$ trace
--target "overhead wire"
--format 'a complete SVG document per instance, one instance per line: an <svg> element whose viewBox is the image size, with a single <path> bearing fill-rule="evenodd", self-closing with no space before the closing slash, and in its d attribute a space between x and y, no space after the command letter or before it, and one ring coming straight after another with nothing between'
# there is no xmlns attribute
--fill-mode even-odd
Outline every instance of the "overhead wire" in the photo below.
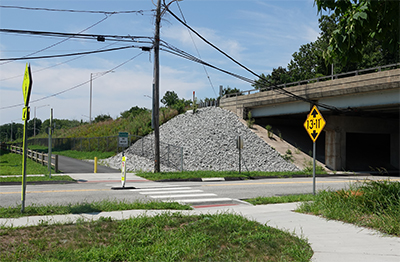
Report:
<svg viewBox="0 0 400 262"><path fill-rule="evenodd" d="M58 96L59 95L75 89L84 85L90 82L90 80L88 80L84 82L67 89L61 91L44 97L34 100L31 101L31 103L33 103L41 101L49 98ZM145 52L142 52L137 55L114 67L104 72L103 74L93 77L92 80L99 78L111 72L124 65L138 57L144 53ZM9 106L1 107L0 110L8 109L18 107L24 105L23 103L19 104Z"/></svg>
<svg viewBox="0 0 400 262"><path fill-rule="evenodd" d="M255 81L254 80L249 78L245 77L239 75L220 68L204 61L188 53L173 46L162 40L160 40L160 50L173 54L191 61L199 63L217 70L229 75L233 76L239 79L247 82L254 85Z"/></svg>
<svg viewBox="0 0 400 262"><path fill-rule="evenodd" d="M0 61L10 61L27 60L44 59L53 58L66 57L79 55L83 55L99 53L108 52L112 51L121 50L129 48L140 48L142 47L131 45L129 46L128 46L113 48L108 49L98 50L83 52L73 53L65 54L49 55L45 56L29 57L6 58L0 58Z"/></svg>
<svg viewBox="0 0 400 262"><path fill-rule="evenodd" d="M71 33L54 32L44 31L23 30L13 29L0 29L0 32L8 33L13 34L20 34L35 35L46 36L61 37L65 37L81 39L85 39L96 40L102 42L111 39L114 41L126 42L130 42L134 41L137 43L152 43L152 37L142 36L135 36L127 35L123 36L119 35L94 34ZM148 39L147 40L142 39Z"/></svg>
<svg viewBox="0 0 400 262"><path fill-rule="evenodd" d="M204 64L203 63L203 68L204 70L208 80L216 97L217 97L217 95L210 77L206 68ZM200 59L202 59L199 51L192 35L191 31L188 28L188 31L194 46L196 50L197 54ZM180 12L184 22L187 23L183 13L179 4L179 1L176 1L176 3Z"/></svg>
<svg viewBox="0 0 400 262"><path fill-rule="evenodd" d="M20 9L22 10L43 11L62 12L81 13L102 14L110 15L111 14L130 14L134 13L143 15L143 13L148 12L152 12L155 10L135 10L115 11L105 11L85 10L81 10L65 9L45 8L32 7L16 6L12 6L0 5L0 8Z"/></svg>
<svg viewBox="0 0 400 262"><path fill-rule="evenodd" d="M85 56L86 56L86 54L75 57L62 62L57 63L53 65L36 70L32 71L32 74L47 70L70 62L81 58ZM3 81L5 81L21 77L23 77L23 74L19 74L21 75L16 75L14 76L1 79L0 78L0 82ZM114 42L114 43L109 44L105 47L103 47L96 50L101 50L106 48L107 47L111 46L117 43L118 42Z"/></svg>
<svg viewBox="0 0 400 262"><path fill-rule="evenodd" d="M68 38L63 40L59 42L53 44L49 46L34 52L24 56L24 57L28 57L33 55L44 51L60 44L66 41L72 37L70 37ZM79 34L86 31L99 24L105 20L110 17L110 15L106 15L106 17L97 22L90 26L82 30L77 34ZM9 62L0 63L0 65L8 64L9 63L14 62L12 61L7 61Z"/></svg>
<svg viewBox="0 0 400 262"><path fill-rule="evenodd" d="M263 80L267 82L271 82L269 80L256 73L247 67L236 60L225 52L209 41L196 31L186 23L183 21L168 8L168 5L163 4L166 11L167 12L173 16L176 20L195 34L206 43L215 49L235 63L250 73L258 78ZM305 102L307 102L311 104L317 105L326 109L337 112L341 110L331 105L328 105L311 100L295 94L283 88L278 88L275 84L271 84L270 88L274 91L288 96L293 98L297 100L301 100Z"/></svg>

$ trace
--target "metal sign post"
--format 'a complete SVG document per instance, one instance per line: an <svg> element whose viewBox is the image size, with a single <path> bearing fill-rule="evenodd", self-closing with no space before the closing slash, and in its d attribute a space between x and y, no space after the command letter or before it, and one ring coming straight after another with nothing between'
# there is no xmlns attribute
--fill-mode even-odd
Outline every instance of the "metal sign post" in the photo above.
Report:
<svg viewBox="0 0 400 262"><path fill-rule="evenodd" d="M304 126L306 130L313 142L313 195L315 195L316 180L315 176L316 176L315 172L316 168L316 141L323 129L326 123L324 119L316 106L314 105L311 110L307 117L306 121L304 122Z"/></svg>
<svg viewBox="0 0 400 262"><path fill-rule="evenodd" d="M239 150L239 173L241 173L241 150L242 150L244 145L243 142L243 138L240 136L238 136L237 139L237 147Z"/></svg>
<svg viewBox="0 0 400 262"><path fill-rule="evenodd" d="M125 187L126 175L126 157L124 156L124 152L122 152L122 156L121 177L121 183L123 188Z"/></svg>
<svg viewBox="0 0 400 262"><path fill-rule="evenodd" d="M51 108L50 112L50 116L48 132L49 133L48 146L48 166L49 178L51 178L51 169L52 151L52 135L53 129L52 125L53 117L53 108Z"/></svg>
<svg viewBox="0 0 400 262"><path fill-rule="evenodd" d="M118 147L122 147L123 148L122 152L121 171L121 187L113 187L111 188L112 190L135 189L135 187L127 187L125 186L126 180L126 159L125 154L124 152L125 148L129 147L129 133L127 132L119 132L118 141Z"/></svg>
<svg viewBox="0 0 400 262"><path fill-rule="evenodd" d="M23 213L25 208L26 183L26 170L27 148L27 122L30 118L30 114L29 101L33 82L31 72L30 65L26 64L26 66L22 88L24 100L24 105L25 105L23 109L22 120L24 120L23 143L23 147L22 170L22 179L21 200L21 213Z"/></svg>

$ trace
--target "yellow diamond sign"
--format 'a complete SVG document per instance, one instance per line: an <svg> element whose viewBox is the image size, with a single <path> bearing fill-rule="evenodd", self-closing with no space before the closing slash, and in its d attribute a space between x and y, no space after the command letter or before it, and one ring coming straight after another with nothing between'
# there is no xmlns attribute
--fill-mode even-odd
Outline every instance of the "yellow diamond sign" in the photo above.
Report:
<svg viewBox="0 0 400 262"><path fill-rule="evenodd" d="M26 66L22 88L24 99L25 106L28 106L29 102L32 85L32 78L31 74L30 65L29 66L27 62Z"/></svg>
<svg viewBox="0 0 400 262"><path fill-rule="evenodd" d="M310 136L313 141L314 142L315 142L322 131L326 123L324 119L316 106L314 105L307 117L306 121L304 122L304 126L307 132Z"/></svg>

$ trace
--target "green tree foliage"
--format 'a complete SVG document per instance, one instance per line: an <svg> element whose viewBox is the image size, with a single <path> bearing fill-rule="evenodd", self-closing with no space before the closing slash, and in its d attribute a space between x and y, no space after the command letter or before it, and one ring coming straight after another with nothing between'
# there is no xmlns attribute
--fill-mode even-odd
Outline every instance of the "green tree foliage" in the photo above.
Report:
<svg viewBox="0 0 400 262"><path fill-rule="evenodd" d="M237 88L232 88L228 86L228 87L222 89L222 96L224 96L228 94L233 94L242 92L241 91L241 90Z"/></svg>
<svg viewBox="0 0 400 262"><path fill-rule="evenodd" d="M34 135L35 134L34 129L36 128L36 134L39 134L42 130L41 131L42 121L40 119L36 118L36 127L35 126L35 119L32 119L28 121L27 130L27 136L30 137Z"/></svg>
<svg viewBox="0 0 400 262"><path fill-rule="evenodd" d="M19 123L8 123L10 124L5 124L0 126L0 140L3 142L14 140L19 139L17 138L22 138L24 125Z"/></svg>
<svg viewBox="0 0 400 262"><path fill-rule="evenodd" d="M173 91L167 91L161 100L162 103L168 107L177 110L179 114L185 112L186 107L190 106L192 102L191 100L185 100L184 98L180 99L177 94Z"/></svg>
<svg viewBox="0 0 400 262"><path fill-rule="evenodd" d="M56 129L67 129L79 126L81 123L77 120L58 119L53 119L53 128ZM44 130L47 134L48 132L49 125L50 123L50 119L46 119L42 124L42 131Z"/></svg>
<svg viewBox="0 0 400 262"><path fill-rule="evenodd" d="M124 118L135 117L140 114L144 112L148 112L149 110L146 108L141 108L137 106L136 106L134 107L133 107L129 110L125 111L121 113L121 117Z"/></svg>
<svg viewBox="0 0 400 262"><path fill-rule="evenodd" d="M177 94L173 91L167 91L164 95L161 101L165 106L170 107L174 105L179 102L179 98Z"/></svg>
<svg viewBox="0 0 400 262"><path fill-rule="evenodd" d="M315 0L319 12L326 11L332 11L338 19L337 28L333 31L330 39L328 48L324 52L324 57L330 64L336 60L345 65L351 62L360 62L368 57L365 56L367 51L374 53L375 49L371 47L371 43L380 48L381 60L386 64L395 62L399 62L400 56L399 50L400 44L400 25L399 21L400 13L400 6L398 1L380 0Z"/></svg>
<svg viewBox="0 0 400 262"><path fill-rule="evenodd" d="M94 120L95 123L102 122L109 120L112 120L112 117L109 115L101 114L97 116L96 116Z"/></svg>

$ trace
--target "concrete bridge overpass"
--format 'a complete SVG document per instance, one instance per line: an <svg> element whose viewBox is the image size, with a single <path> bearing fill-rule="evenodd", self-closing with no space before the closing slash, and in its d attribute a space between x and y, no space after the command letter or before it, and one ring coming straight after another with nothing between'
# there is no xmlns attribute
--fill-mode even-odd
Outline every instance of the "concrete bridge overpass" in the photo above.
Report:
<svg viewBox="0 0 400 262"><path fill-rule="evenodd" d="M267 89L262 91L254 89L223 97L220 102L220 106L232 111L245 120L249 111L259 125L271 125L276 133L281 133L284 139L307 153L312 144L311 140L304 129L303 124L312 105L310 101L322 105L328 105L335 110L318 106L327 123L322 134L317 141L317 159L333 170L361 170L368 171L372 168L383 168L391 170L399 170L399 146L400 78L400 64L357 71L282 85L273 90ZM295 95L306 99L306 101L297 99L282 92L282 88Z"/></svg>

